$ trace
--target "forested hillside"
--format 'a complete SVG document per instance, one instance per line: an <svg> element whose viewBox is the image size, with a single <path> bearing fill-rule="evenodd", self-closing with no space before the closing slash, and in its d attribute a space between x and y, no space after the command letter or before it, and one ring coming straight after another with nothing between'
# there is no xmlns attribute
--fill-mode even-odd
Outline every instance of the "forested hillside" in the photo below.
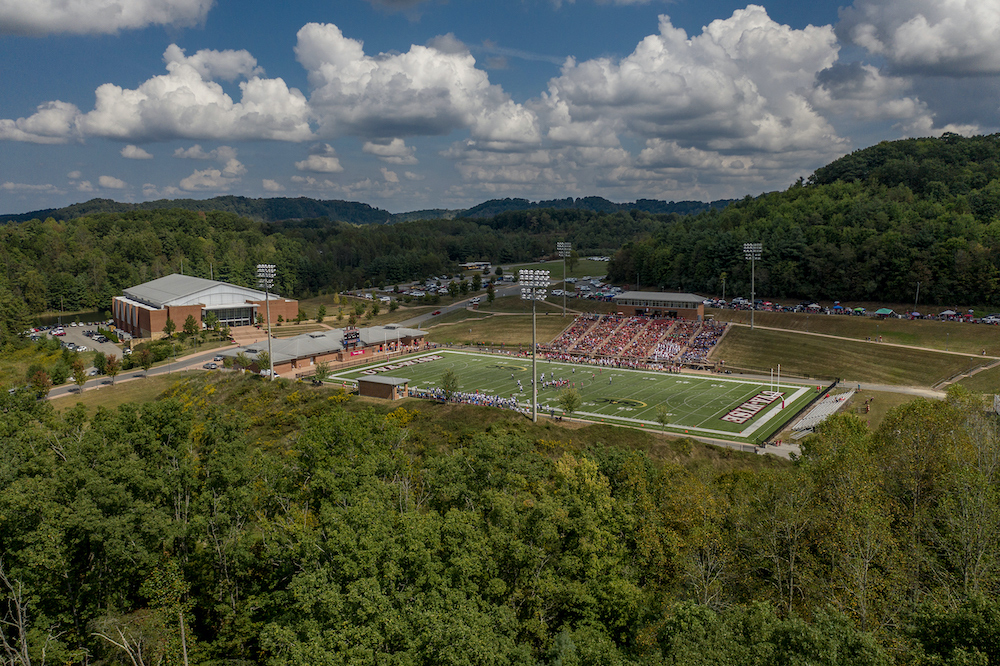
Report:
<svg viewBox="0 0 1000 666"><path fill-rule="evenodd" d="M569 239L579 251L609 253L619 247L622 239L642 238L666 218L641 213L604 215L584 210L510 212L489 220L422 220L389 225L355 225L331 222L324 218L264 224L226 212L172 210L93 214L69 220L46 219L0 225L0 322L0 330L19 331L33 312L108 308L112 297L127 287L174 272L253 286L255 265L264 261L278 265L277 293L301 298L327 291L374 285L388 285L456 271L458 263L473 260L500 262L529 261L552 253L557 240ZM8 323L13 316L21 325Z"/></svg>
<svg viewBox="0 0 1000 666"><path fill-rule="evenodd" d="M948 134L940 139L916 139L884 143L849 155L817 171L809 183L800 183L783 192L748 198L725 209L665 223L649 240L625 245L609 268L614 280L633 282L638 274L641 283L705 293L720 293L724 274L729 293L750 296L750 266L743 256L742 243L751 241L763 243L763 257L756 265L756 292L764 297L913 302L919 281L921 302L945 305L1000 304L1000 135L965 138Z"/></svg>
<svg viewBox="0 0 1000 666"><path fill-rule="evenodd" d="M281 197L258 199L228 195L204 200L182 199L152 201L140 203L126 203L105 199L96 199L59 209L53 209L22 214L0 215L0 223L52 218L58 220L70 220L83 216L104 213L129 213L137 211L158 211L174 209L201 212L228 212L260 222L271 222L291 219L322 218L354 224L381 224L391 220L392 214L362 203L333 200L318 200L304 197L294 198Z"/></svg>
<svg viewBox="0 0 1000 666"><path fill-rule="evenodd" d="M873 434L853 415L831 420L796 467L760 465L684 466L613 446L574 447L570 430L529 438L524 421L497 421L489 428L458 437L427 409L361 410L331 394L232 374L187 381L158 402L99 412L89 420L80 408L55 416L46 402L0 393L0 558L5 640L15 649L23 639L36 664L44 647L48 664L131 663L126 649L142 649L147 663L233 664L723 664L760 665L996 664L998 633L1000 432L972 398L955 391L946 402L917 401L894 414Z"/></svg>

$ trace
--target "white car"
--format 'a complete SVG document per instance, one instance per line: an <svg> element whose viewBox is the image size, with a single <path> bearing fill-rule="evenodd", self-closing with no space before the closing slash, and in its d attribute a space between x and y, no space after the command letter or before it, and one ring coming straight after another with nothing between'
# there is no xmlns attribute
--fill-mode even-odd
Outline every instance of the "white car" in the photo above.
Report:
<svg viewBox="0 0 1000 666"><path fill-rule="evenodd" d="M474 304L476 304L480 303L480 297L474 297L471 302Z"/></svg>

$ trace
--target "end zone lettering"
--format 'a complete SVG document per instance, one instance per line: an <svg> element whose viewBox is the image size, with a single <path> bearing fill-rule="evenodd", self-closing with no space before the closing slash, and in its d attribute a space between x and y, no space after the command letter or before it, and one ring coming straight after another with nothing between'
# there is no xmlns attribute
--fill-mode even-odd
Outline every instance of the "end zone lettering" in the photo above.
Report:
<svg viewBox="0 0 1000 666"><path fill-rule="evenodd" d="M783 396L783 392L769 391L764 391L745 402L720 418L722 420L742 424L751 419L760 411L770 404L778 400Z"/></svg>
<svg viewBox="0 0 1000 666"><path fill-rule="evenodd" d="M362 371L362 374L369 375L374 375L381 372L385 372L399 369L417 364L438 360L440 360L442 357L438 355L430 355L409 360L396 364L391 364L365 370Z"/></svg>

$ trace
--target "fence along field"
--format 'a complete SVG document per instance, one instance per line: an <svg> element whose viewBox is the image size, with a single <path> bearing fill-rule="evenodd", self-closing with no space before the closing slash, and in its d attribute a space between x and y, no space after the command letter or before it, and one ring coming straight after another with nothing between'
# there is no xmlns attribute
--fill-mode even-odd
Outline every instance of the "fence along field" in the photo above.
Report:
<svg viewBox="0 0 1000 666"><path fill-rule="evenodd" d="M558 396L565 387L577 388L583 400L581 407L571 416L593 421L715 438L744 443L759 442L778 430L816 395L816 387L783 382L778 386L771 383L718 375L672 373L586 365L538 360L538 371L545 381L565 381L564 386L539 387L539 416L563 415ZM363 366L334 374L330 381L355 383L359 377L375 374L410 379L410 389L430 391L439 388L442 375L449 368L457 374L460 392L515 397L520 407L531 410L531 359L526 357L485 354L467 351L440 349L385 363ZM661 405L666 407L669 421L663 426L657 419Z"/></svg>

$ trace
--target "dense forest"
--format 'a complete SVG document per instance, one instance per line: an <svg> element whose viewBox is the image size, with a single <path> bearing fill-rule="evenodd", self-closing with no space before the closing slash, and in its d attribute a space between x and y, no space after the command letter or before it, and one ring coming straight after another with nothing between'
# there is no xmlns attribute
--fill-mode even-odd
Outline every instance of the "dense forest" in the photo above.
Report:
<svg viewBox="0 0 1000 666"><path fill-rule="evenodd" d="M644 237L669 216L652 216L641 212L607 215L581 210L507 212L488 220L421 220L389 225L356 225L319 219L261 223L226 212L173 210L94 214L63 221L52 218L0 225L0 321L7 321L18 311L17 321L43 311L72 311L108 308L112 297L123 289L174 272L253 286L256 263L275 263L278 267L276 292L302 299L326 291L392 284L457 271L459 262L484 259L499 262L529 261L553 252L557 240L569 239L579 251L610 253L625 239ZM0 330L24 330L2 324Z"/></svg>
<svg viewBox="0 0 1000 666"><path fill-rule="evenodd" d="M609 267L613 279L684 290L720 294L725 276L730 294L750 295L750 265L743 257L743 242L762 242L763 260L756 262L756 293L768 297L914 302L918 283L921 302L953 306L1000 303L1000 135L966 138L947 134L939 139L915 139L882 143L844 157L817 171L808 183L798 183L785 191L746 199L727 208L667 222L646 240L625 245Z"/></svg>
<svg viewBox="0 0 1000 666"><path fill-rule="evenodd" d="M894 412L875 433L853 414L831 419L793 467L750 455L726 464L685 464L693 443L676 441L677 463L613 445L573 446L571 430L528 436L526 422L469 406L466 421L494 422L463 433L436 419L433 404L376 410L340 396L233 374L186 381L155 402L87 415L80 407L57 414L24 394L0 395L0 612L5 643L39 663L44 648L48 664L125 663L139 650L148 664L584 664L761 665L997 664L1000 644L1000 430L975 399L956 388L945 402L919 400Z"/></svg>

